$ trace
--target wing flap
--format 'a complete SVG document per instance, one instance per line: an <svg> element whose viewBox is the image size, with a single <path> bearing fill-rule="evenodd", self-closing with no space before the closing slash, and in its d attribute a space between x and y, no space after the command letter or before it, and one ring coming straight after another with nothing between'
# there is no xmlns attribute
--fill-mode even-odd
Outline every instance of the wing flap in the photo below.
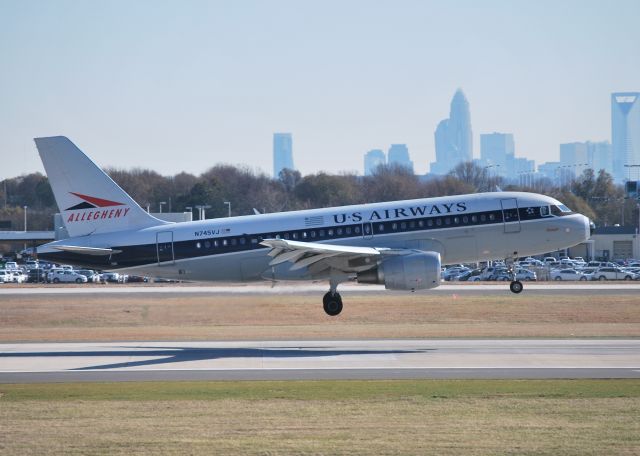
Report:
<svg viewBox="0 0 640 456"><path fill-rule="evenodd" d="M50 247L61 251L74 253L86 255L101 256L106 256L114 254L121 253L121 250L117 250L109 248L86 247L82 246L62 245L56 245Z"/></svg>

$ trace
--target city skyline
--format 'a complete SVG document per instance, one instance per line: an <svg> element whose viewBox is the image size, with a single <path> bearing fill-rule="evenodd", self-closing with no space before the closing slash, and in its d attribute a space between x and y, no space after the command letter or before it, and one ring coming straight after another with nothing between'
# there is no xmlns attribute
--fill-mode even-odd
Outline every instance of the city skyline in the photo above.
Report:
<svg viewBox="0 0 640 456"><path fill-rule="evenodd" d="M284 0L235 2L188 0L180 3L157 1L87 3L70 0L25 2L0 0L0 61L4 70L0 75L0 155L7 159L0 168L0 179L42 170L33 142L34 137L64 135L71 138L101 165L119 168L151 168L164 175L180 171L200 174L216 163L245 164L271 175L270 143L273 132L290 131L296 135L296 167L304 174L317 172L362 171L362 153L375 146L403 143L409 147L416 173L424 174L435 159L433 132L439 121L446 118L451 94L462 86L473 108L473 132L510 132L516 139L519 154L542 162L557 160L559 144L585 140L600 141L611 138L610 93L638 90L640 32L634 21L640 14L638 1L620 0L613 6L594 1L515 3L503 0L441 2L408 0L399 4L375 4L366 1L305 3ZM475 134L472 147L478 158L479 136ZM392 29L393 33L370 33Z"/></svg>

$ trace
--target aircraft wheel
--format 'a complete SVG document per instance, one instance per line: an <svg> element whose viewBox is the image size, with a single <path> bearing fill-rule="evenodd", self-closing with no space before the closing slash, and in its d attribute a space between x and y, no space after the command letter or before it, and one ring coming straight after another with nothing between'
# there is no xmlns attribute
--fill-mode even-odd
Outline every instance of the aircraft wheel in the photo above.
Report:
<svg viewBox="0 0 640 456"><path fill-rule="evenodd" d="M327 292L323 298L323 307L325 312L330 316L336 316L342 312L343 306L340 294L338 293Z"/></svg>
<svg viewBox="0 0 640 456"><path fill-rule="evenodd" d="M516 294L522 292L523 288L523 286L521 282L519 281L512 281L510 284L510 291Z"/></svg>

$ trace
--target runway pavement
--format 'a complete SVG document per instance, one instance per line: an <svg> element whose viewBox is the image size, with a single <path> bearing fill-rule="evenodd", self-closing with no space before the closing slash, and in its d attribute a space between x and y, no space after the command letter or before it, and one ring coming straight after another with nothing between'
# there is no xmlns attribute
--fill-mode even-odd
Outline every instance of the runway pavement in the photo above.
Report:
<svg viewBox="0 0 640 456"><path fill-rule="evenodd" d="M24 285L20 286L8 285L0 286L0 296L26 295L103 294L143 294L224 295L238 294L251 295L273 295L284 294L321 295L329 289L326 283L294 283L288 282L275 284L263 283L244 285L234 285L224 284L215 286L198 284L162 285L154 284L126 285L111 284L103 285ZM634 294L640 296L640 282L620 282L603 283L599 282L586 283L582 282L552 282L524 283L524 294L555 294L564 295L579 292L587 292L591 294L604 295L613 292L617 294ZM444 284L434 289L417 292L423 294L445 294L478 295L510 294L508 282L499 282L475 284L462 284L453 282ZM362 285L347 283L340 285L339 291L344 294L363 294L383 292L392 295L408 295L410 291L390 291L379 285Z"/></svg>
<svg viewBox="0 0 640 456"><path fill-rule="evenodd" d="M319 379L382 379L439 378L640 378L640 339L583 339L549 340L527 339L463 340L400 340L196 342L0 344L0 383L107 381Z"/></svg>

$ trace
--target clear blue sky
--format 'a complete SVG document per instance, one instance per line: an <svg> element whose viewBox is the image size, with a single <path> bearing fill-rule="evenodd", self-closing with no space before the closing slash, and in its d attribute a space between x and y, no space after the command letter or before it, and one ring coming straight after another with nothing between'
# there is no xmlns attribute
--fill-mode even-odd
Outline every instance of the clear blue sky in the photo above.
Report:
<svg viewBox="0 0 640 456"><path fill-rule="evenodd" d="M560 142L610 139L610 92L615 91L640 91L640 0L583 1L346 1L188 1L46 1L0 0L0 179L42 169L32 137L66 134L102 166L153 168L165 175L185 170L197 174L218 162L242 164L272 172L272 132L292 132L295 164L303 172L354 170L362 173L362 155L371 148L388 148L391 143L407 143L417 171L423 173L434 158L433 133L438 122L448 116L449 104L456 88L462 87L470 103L475 156L479 156L479 134L496 131L514 133L517 155L536 159L537 163L557 159Z"/></svg>

